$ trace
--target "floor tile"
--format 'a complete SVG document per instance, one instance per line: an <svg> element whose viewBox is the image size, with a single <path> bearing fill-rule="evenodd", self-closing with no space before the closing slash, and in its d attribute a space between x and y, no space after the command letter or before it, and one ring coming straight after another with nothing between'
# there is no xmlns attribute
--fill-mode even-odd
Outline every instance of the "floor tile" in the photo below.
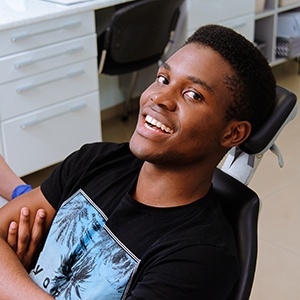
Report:
<svg viewBox="0 0 300 300"><path fill-rule="evenodd" d="M255 173L249 185L249 187L256 191L261 198L265 198L278 192L294 181L300 180L300 176L299 169L295 168L293 164L289 164L286 160L283 168L279 167L277 159L275 155L268 151L264 156Z"/></svg>
<svg viewBox="0 0 300 300"><path fill-rule="evenodd" d="M271 152L266 153L253 178L249 186L255 190L261 198L262 202L262 207L259 220L259 253L256 274L252 293L251 300L299 300L300 290L299 280L300 276L300 223L299 219L300 207L300 201L299 197L300 193L300 140L299 136L300 124L300 115L299 111L297 117L288 124L279 137L276 143L280 150L283 156L285 165L281 170L277 165L276 158ZM273 71L277 79L277 83L293 91L300 98L300 76L298 73L298 66L293 60L273 68Z"/></svg>
<svg viewBox="0 0 300 300"><path fill-rule="evenodd" d="M262 208L260 212L259 225L259 237L291 253L298 254L300 259L300 228L299 215L300 211L299 190L299 180L291 183L288 186L277 193L267 198L263 199Z"/></svg>
<svg viewBox="0 0 300 300"><path fill-rule="evenodd" d="M259 247L259 254L257 267L257 271L251 295L250 300L298 300L300 293L300 286L299 282L300 274L300 257L283 249L263 240L260 240Z"/></svg>

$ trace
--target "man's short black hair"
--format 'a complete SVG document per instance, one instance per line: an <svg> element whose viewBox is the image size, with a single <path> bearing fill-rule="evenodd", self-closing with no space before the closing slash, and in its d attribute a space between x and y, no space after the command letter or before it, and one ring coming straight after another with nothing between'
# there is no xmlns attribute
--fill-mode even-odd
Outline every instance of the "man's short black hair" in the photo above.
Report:
<svg viewBox="0 0 300 300"><path fill-rule="evenodd" d="M251 123L253 131L260 126L274 107L276 94L276 83L271 68L266 59L258 49L248 40L240 34L229 28L218 25L207 25L200 28L187 40L185 44L193 43L209 47L220 54L231 66L235 72L235 76L226 78L226 84L234 96L234 100L226 112L227 119L247 120Z"/></svg>

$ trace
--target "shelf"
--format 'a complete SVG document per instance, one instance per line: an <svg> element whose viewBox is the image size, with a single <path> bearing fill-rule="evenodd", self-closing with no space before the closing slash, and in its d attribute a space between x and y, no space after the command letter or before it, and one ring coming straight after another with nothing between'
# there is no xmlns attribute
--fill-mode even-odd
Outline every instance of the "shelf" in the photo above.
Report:
<svg viewBox="0 0 300 300"><path fill-rule="evenodd" d="M264 11L257 13L256 12L255 19L256 20L257 20L271 16L273 16L275 12L274 9L265 9Z"/></svg>
<svg viewBox="0 0 300 300"><path fill-rule="evenodd" d="M255 41L260 41L265 44L264 49L264 54L268 60L271 66L275 66L293 58L280 58L276 57L276 47L277 31L278 15L285 12L292 11L298 9L300 10L300 1L283 6L279 6L280 0L266 0L265 8L262 12L256 13L255 18Z"/></svg>
<svg viewBox="0 0 300 300"><path fill-rule="evenodd" d="M295 2L295 3L283 6L278 6L277 11L279 13L291 10L298 8L300 8L300 0L299 2Z"/></svg>
<svg viewBox="0 0 300 300"><path fill-rule="evenodd" d="M293 59L291 58L275 58L270 64L271 67L274 67L275 66L283 63L290 59Z"/></svg>

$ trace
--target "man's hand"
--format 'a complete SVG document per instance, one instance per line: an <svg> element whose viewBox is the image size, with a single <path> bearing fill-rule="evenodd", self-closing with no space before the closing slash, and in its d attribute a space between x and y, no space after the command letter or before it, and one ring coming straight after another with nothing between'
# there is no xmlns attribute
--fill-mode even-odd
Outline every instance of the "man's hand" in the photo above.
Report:
<svg viewBox="0 0 300 300"><path fill-rule="evenodd" d="M26 207L21 208L19 224L15 222L11 222L8 230L7 241L18 257L28 272L38 250L40 245L43 238L44 227L46 218L46 213L43 209L39 209L36 214L34 222L32 228L30 228L30 210Z"/></svg>

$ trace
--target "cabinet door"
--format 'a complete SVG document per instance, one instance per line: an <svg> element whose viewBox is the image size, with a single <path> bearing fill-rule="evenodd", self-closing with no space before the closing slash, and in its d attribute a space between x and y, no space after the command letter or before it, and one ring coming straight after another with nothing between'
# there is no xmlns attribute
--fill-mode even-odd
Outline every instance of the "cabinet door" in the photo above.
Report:
<svg viewBox="0 0 300 300"><path fill-rule="evenodd" d="M101 140L101 128L99 115L100 111L99 104L99 96L98 91L90 94L65 102L19 117L12 119L2 123L3 147L3 154L5 159L15 172L20 176L24 176L37 170L54 164L64 159L67 155L76 150L83 144Z"/></svg>

